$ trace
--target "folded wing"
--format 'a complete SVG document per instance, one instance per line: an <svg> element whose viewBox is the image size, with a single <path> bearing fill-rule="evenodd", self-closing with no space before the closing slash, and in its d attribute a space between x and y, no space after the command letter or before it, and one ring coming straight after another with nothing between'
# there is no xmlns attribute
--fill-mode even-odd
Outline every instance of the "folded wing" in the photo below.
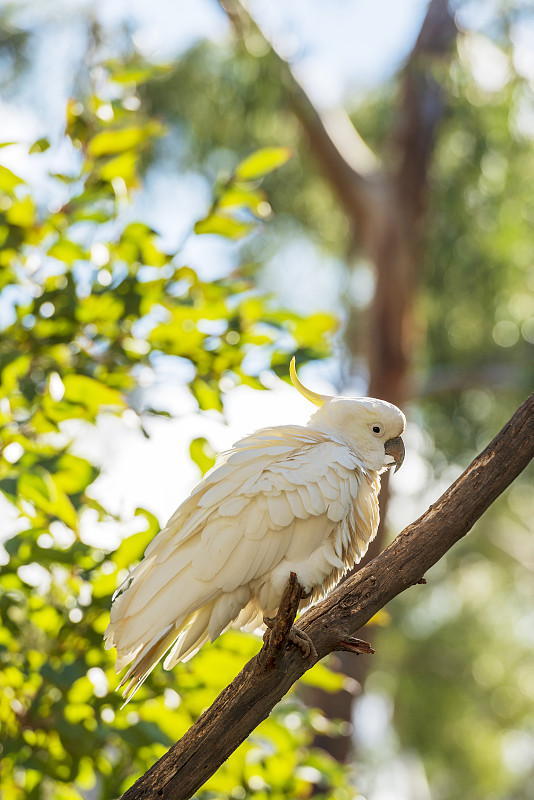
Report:
<svg viewBox="0 0 534 800"><path fill-rule="evenodd" d="M209 639L213 640L233 622L242 627L254 627L261 623L263 614L275 613L290 572L295 571L305 588L320 594L362 555L375 532L378 520L377 483L362 469L350 448L308 428L287 426L261 430L237 443L232 450L225 453L146 549L144 560L136 567L115 595L105 647L118 647L117 672L133 661L121 685L127 684L125 695L131 696L163 655L173 646L165 662L166 669L194 654Z"/></svg>

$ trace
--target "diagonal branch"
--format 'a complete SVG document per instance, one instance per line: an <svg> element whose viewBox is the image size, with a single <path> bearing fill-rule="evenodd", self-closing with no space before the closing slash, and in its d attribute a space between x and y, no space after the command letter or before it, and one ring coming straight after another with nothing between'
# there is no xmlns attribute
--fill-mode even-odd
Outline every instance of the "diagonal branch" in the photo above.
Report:
<svg viewBox="0 0 534 800"><path fill-rule="evenodd" d="M372 188L379 171L379 160L359 135L345 112L340 111L336 114L321 115L312 102L291 69L290 65L276 51L275 47L265 36L240 0L219 0L237 35L246 44L248 37L261 41L264 48L277 67L277 78L284 87L286 97L306 136L313 153L355 229L362 229L368 220L369 205L374 199Z"/></svg>
<svg viewBox="0 0 534 800"><path fill-rule="evenodd" d="M493 501L506 489L534 457L534 392L520 407L496 437L439 499L417 520L406 528L387 549L300 618L299 627L313 640L319 659L335 650L365 624L383 606L402 591L420 581L424 573L467 533ZM315 659L305 658L294 648L287 648L277 664L267 663L260 654L249 661L241 672L183 737L123 795L122 800L186 800L202 785L270 712L274 706L313 663Z"/></svg>

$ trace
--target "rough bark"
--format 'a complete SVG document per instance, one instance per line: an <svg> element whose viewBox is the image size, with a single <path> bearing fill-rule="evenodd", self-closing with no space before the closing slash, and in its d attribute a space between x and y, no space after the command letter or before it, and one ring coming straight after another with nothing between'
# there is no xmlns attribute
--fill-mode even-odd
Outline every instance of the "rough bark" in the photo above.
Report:
<svg viewBox="0 0 534 800"><path fill-rule="evenodd" d="M512 482L534 457L534 392L520 407L501 431L465 471L421 517L404 529L382 553L300 618L299 627L312 641L319 659L338 649L395 596L421 580L425 572L465 535L490 505ZM301 650L288 646L276 659L266 658L263 650L249 661L241 672L183 737L123 795L123 800L159 800L185 800L193 795L262 720L266 718L274 706L314 662L315 658L303 658ZM289 602L296 587L289 586Z"/></svg>

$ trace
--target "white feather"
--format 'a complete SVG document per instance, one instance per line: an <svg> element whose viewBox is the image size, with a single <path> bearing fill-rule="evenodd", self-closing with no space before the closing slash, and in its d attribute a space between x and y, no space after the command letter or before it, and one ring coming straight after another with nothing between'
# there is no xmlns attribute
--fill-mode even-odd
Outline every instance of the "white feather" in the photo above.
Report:
<svg viewBox="0 0 534 800"><path fill-rule="evenodd" d="M295 517L297 517L301 519L305 519L309 517L309 511L306 510L306 508L298 491L289 491L285 493L290 506Z"/></svg>
<svg viewBox="0 0 534 800"><path fill-rule="evenodd" d="M269 514L272 522L275 525L281 528L287 527L293 520L294 516L285 493L281 493L275 496L271 494L267 496Z"/></svg>

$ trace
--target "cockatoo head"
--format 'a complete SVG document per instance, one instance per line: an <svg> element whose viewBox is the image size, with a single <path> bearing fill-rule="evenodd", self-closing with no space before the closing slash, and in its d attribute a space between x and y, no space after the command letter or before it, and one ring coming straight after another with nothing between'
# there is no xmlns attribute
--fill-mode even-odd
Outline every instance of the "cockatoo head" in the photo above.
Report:
<svg viewBox="0 0 534 800"><path fill-rule="evenodd" d="M401 434L405 431L406 419L401 410L389 402L367 397L359 398L333 397L317 394L303 386L296 374L294 358L290 366L291 381L301 394L320 408L309 420L308 425L330 434L343 441L361 458L363 466L367 469L380 472L393 465L396 472L403 463L405 450Z"/></svg>

